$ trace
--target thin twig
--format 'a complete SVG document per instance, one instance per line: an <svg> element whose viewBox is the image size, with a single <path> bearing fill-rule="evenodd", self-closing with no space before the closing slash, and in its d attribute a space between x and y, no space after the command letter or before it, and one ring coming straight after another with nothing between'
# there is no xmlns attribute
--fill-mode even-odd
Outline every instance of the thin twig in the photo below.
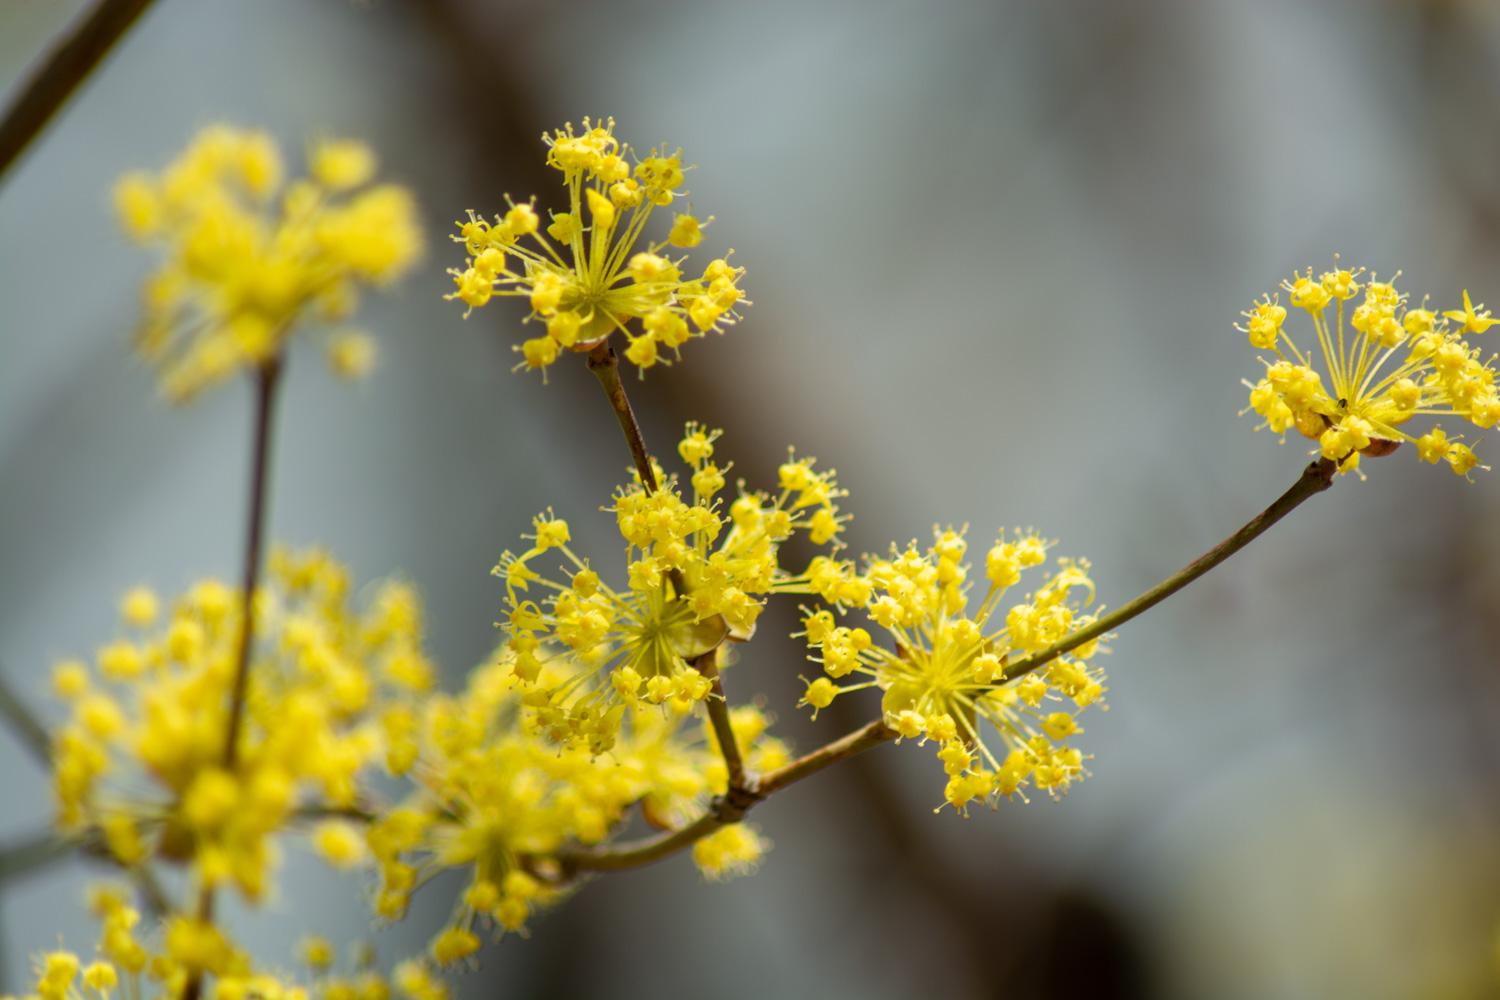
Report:
<svg viewBox="0 0 1500 1000"><path fill-rule="evenodd" d="M1306 500L1330 488L1337 464L1327 458L1320 458L1306 467L1298 481L1271 505L1229 538L1169 578L1113 612L1061 640L1008 665L1002 683L1009 682L1041 667L1058 657L1106 633L1149 609L1203 575L1244 547Z"/></svg>
<svg viewBox="0 0 1500 1000"><path fill-rule="evenodd" d="M255 625L255 593L259 586L269 478L269 463L276 394L282 369L281 357L277 354L260 366L255 373L255 404L249 508L245 540L241 631L231 695L230 709L222 755L225 769L232 771L236 764L251 662ZM214 892L210 884L199 889L197 919L206 924L213 920ZM198 1000L202 990L202 970L196 970L190 975L183 993L183 1000Z"/></svg>
<svg viewBox="0 0 1500 1000"><path fill-rule="evenodd" d="M91 73L119 39L150 4L151 0L100 0L88 14L58 40L43 60L38 63L0 120L0 179L35 138L83 80Z"/></svg>
<svg viewBox="0 0 1500 1000"><path fill-rule="evenodd" d="M298 807L292 814L293 820L338 819L346 819L365 824L374 823L379 817L375 810L356 803L349 806L329 806L315 805Z"/></svg>
<svg viewBox="0 0 1500 1000"><path fill-rule="evenodd" d="M639 867L670 856L726 825L713 811L708 811L692 823L679 829L610 848L563 853L559 858L567 869L579 871L611 871Z"/></svg>
<svg viewBox="0 0 1500 1000"><path fill-rule="evenodd" d="M255 378L256 394L249 509L245 540L242 602L242 623L231 695L230 712L222 755L226 770L233 770L237 759L239 737L242 724L255 627L254 600L260 577L268 480L269 458L276 393L281 370L280 357L274 357L258 369Z"/></svg>
<svg viewBox="0 0 1500 1000"><path fill-rule="evenodd" d="M3 668L0 666L0 715L9 726L20 743L43 768L51 770L51 738L36 716L11 687Z"/></svg>
<svg viewBox="0 0 1500 1000"><path fill-rule="evenodd" d="M882 719L877 719L857 730L775 770L766 773L756 782L755 790L761 797L765 797L836 763L895 738L899 734L887 726Z"/></svg>
<svg viewBox="0 0 1500 1000"><path fill-rule="evenodd" d="M694 660L694 667L713 684L705 703L707 712L726 767L726 791L717 804L716 812L723 821L730 822L744 814L760 797L752 788L746 772L740 748L734 731L717 664L717 647Z"/></svg>
<svg viewBox="0 0 1500 1000"><path fill-rule="evenodd" d="M50 832L31 836L22 842L0 849L0 882L5 882L17 876L60 859L87 844L87 839L79 836L60 836Z"/></svg>
<svg viewBox="0 0 1500 1000"><path fill-rule="evenodd" d="M658 491L659 485L639 424L630 405L618 373L618 358L612 347L602 341L590 351L587 362L589 369L596 375L610 402L629 447L643 487L648 495ZM668 572L668 577L677 595L682 596L686 590L681 570L673 566Z"/></svg>
<svg viewBox="0 0 1500 1000"><path fill-rule="evenodd" d="M170 901L153 868L145 862L126 869L128 875L136 885L144 902L149 915L159 918L167 917L172 911Z"/></svg>
<svg viewBox="0 0 1500 1000"><path fill-rule="evenodd" d="M659 487L640 427L632 410L619 377L617 354L606 341L591 350L588 356L588 367L595 374L608 397L631 452L643 486L647 493L655 493Z"/></svg>
<svg viewBox="0 0 1500 1000"><path fill-rule="evenodd" d="M737 822L748 808L773 793L840 761L892 739L898 734L886 726L882 720L877 720L762 777L748 786L753 798L747 807L731 819L722 818L720 810L713 806L695 821L677 830L632 842L561 852L558 857L567 875L581 871L611 871L637 867L660 860L685 848L732 822Z"/></svg>

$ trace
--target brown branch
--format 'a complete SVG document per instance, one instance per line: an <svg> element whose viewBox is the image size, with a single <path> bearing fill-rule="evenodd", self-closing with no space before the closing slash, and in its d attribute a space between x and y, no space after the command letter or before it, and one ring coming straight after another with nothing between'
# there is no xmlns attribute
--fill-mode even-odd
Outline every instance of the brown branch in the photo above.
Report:
<svg viewBox="0 0 1500 1000"><path fill-rule="evenodd" d="M0 668L0 715L9 726L18 740L43 769L51 770L51 738L36 716L13 689L2 668Z"/></svg>
<svg viewBox="0 0 1500 1000"><path fill-rule="evenodd" d="M887 726L882 719L877 719L861 728L810 753L780 768L762 775L754 787L761 797L765 797L836 763L895 738L898 734Z"/></svg>
<svg viewBox="0 0 1500 1000"><path fill-rule="evenodd" d="M153 869L148 864L126 865L119 861L110 849L101 830L96 827L68 834L57 834L50 831L35 835L20 843L0 849L0 884L38 868L44 867L75 852L119 866L138 886L149 910L158 917L169 912L167 898Z"/></svg>
<svg viewBox="0 0 1500 1000"><path fill-rule="evenodd" d="M78 86L95 68L149 5L152 0L100 0L89 13L59 39L47 55L37 64L0 121L0 179L43 129Z"/></svg>
<svg viewBox="0 0 1500 1000"><path fill-rule="evenodd" d="M1040 668L1059 656L1095 639L1144 612L1208 572L1244 547L1306 500L1330 488L1337 464L1327 458L1320 458L1306 467L1298 481L1271 505L1229 538L1172 576L1115 611L1060 640L1009 665L1006 670L1002 684Z"/></svg>
<svg viewBox="0 0 1500 1000"><path fill-rule="evenodd" d="M74 851L87 846L90 842L86 837L78 836L57 835L49 831L32 836L19 843L0 848L0 882L6 882L12 878L65 857Z"/></svg>
<svg viewBox="0 0 1500 1000"><path fill-rule="evenodd" d="M714 812L724 823L736 821L762 797L748 778L738 741L734 733L720 674L717 667L717 647L697 658L692 665L713 684L705 705L726 769L726 793L715 802Z"/></svg>
<svg viewBox="0 0 1500 1000"><path fill-rule="evenodd" d="M567 871L613 871L643 866L674 854L726 825L711 809L685 827L632 842L599 849L585 849L561 854L559 858Z"/></svg>
<svg viewBox="0 0 1500 1000"><path fill-rule="evenodd" d="M375 808L357 803L349 806L329 806L313 805L299 807L293 811L292 818L296 820L345 819L360 823L370 824L375 822L379 817Z"/></svg>
<svg viewBox="0 0 1500 1000"><path fill-rule="evenodd" d="M723 827L739 820L758 801L829 766L894 738L897 734L879 719L749 783L748 791L753 797L746 807L727 819L721 802L716 802L698 819L680 829L631 842L561 852L558 857L564 868L565 878L581 871L615 871L642 866L670 856Z"/></svg>
<svg viewBox="0 0 1500 1000"><path fill-rule="evenodd" d="M588 356L588 367L595 374L608 397L631 452L643 486L647 493L655 493L659 487L640 427L630 406L618 373L618 359L614 350L606 341L591 350Z"/></svg>
<svg viewBox="0 0 1500 1000"><path fill-rule="evenodd" d="M241 630L231 694L230 711L222 755L225 769L232 771L237 763L239 736L242 728L255 628L255 592L259 586L269 478L269 462L276 394L282 369L282 358L276 354L255 371L255 406L249 507L245 540ZM197 919L204 923L212 922L214 910L213 886L205 885L199 888ZM182 1000L198 1000L202 991L202 969L191 972L184 990Z"/></svg>
<svg viewBox="0 0 1500 1000"><path fill-rule="evenodd" d="M256 394L249 509L246 529L242 586L242 623L231 695L230 712L223 751L224 767L230 771L235 767L242 724L255 627L254 599L260 578L268 486L269 458L276 394L281 372L281 359L276 355L258 369L255 376Z"/></svg>

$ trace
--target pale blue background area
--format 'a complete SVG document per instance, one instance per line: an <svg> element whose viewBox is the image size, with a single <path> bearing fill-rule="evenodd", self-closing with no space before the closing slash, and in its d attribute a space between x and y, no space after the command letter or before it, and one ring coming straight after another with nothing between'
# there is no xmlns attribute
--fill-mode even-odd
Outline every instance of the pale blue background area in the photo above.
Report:
<svg viewBox="0 0 1500 1000"><path fill-rule="evenodd" d="M665 455L685 418L726 427L723 452L753 484L766 482L788 443L840 469L857 552L966 522L980 552L997 526L1032 525L1093 562L1101 600L1118 605L1218 541L1293 482L1307 449L1252 433L1240 379L1260 371L1234 320L1295 267L1328 267L1334 251L1450 305L1464 288L1500 307L1500 14L1481 3L540 3L161 0L0 188L0 665L40 704L50 663L109 638L118 593L140 580L170 591L200 575L237 573L249 392L230 385L183 412L164 407L126 349L146 258L115 235L106 192L121 171L164 163L200 125L220 119L270 128L292 149L315 129L367 137L384 153L388 175L416 186L433 239L422 273L361 311L384 353L375 377L356 388L334 382L310 347L293 356L276 467L274 536L331 545L362 579L404 571L427 595L432 649L454 679L490 649L502 594L487 570L548 503L599 560L618 545L601 505L629 458L582 364L541 379L509 372L518 317L492 306L464 324L445 292L449 220L535 190L534 138L543 126L611 113L627 142L685 146L695 207L716 217L706 248L734 246L754 308L730 335L687 345L684 365L632 386L654 448ZM777 797L754 816L776 846L757 878L704 887L687 859L601 881L520 938L489 948L461 995L636 997L1068 996L1089 968L1110 966L1138 995L1183 998L1496 996L1499 911L1496 480L1478 472L1474 486L1403 451L1344 481L1183 596L1125 629L1110 659L1110 709L1082 717L1093 775L1060 803L1003 804L997 813L933 816L943 778L929 748L888 747ZM289 847L282 898L236 925L262 956L280 962L307 928L352 938L369 928L357 892ZM71 863L0 894L5 989L19 989L27 954L92 935L80 907L85 867ZM837 719L805 720L790 605L774 611L726 683L736 698L764 691L801 747L839 732ZM9 84L78 6L54 0L0 0L0 79ZM0 843L38 829L48 811L44 781L13 743L0 740ZM378 937L388 956L417 945L448 907L439 887L411 926Z"/></svg>

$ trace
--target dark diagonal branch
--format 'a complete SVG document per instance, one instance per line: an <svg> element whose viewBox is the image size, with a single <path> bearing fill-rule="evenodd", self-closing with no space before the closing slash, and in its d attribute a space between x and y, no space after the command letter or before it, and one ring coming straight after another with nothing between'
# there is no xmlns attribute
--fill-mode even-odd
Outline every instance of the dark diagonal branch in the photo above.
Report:
<svg viewBox="0 0 1500 1000"><path fill-rule="evenodd" d="M1222 543L1155 587L1095 622L1040 650L1010 664L1005 671L1003 683L1013 680L1045 665L1060 656L1103 635L1144 612L1199 578L1243 548L1309 498L1328 489L1336 470L1336 462L1321 457L1306 467L1298 481L1270 506Z"/></svg>
<svg viewBox="0 0 1500 1000"><path fill-rule="evenodd" d="M33 70L0 120L0 179L37 136L80 84L90 74L149 5L152 0L100 0L80 21L61 37Z"/></svg>

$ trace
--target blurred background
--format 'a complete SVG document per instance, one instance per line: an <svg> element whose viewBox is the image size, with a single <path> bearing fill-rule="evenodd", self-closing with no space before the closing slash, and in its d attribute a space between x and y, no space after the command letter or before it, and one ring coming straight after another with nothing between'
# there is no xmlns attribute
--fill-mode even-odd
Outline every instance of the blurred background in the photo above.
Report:
<svg viewBox="0 0 1500 1000"><path fill-rule="evenodd" d="M630 385L653 448L665 456L688 418L727 429L721 450L753 484L768 482L789 443L840 470L855 553L967 523L980 556L996 528L1032 525L1093 562L1101 600L1117 606L1218 542L1291 484L1308 458L1302 442L1253 433L1240 380L1262 370L1234 321L1296 267L1328 268L1336 252L1450 308L1465 290L1500 307L1500 6L1476 2L1193 0L967 3L496 0L158 0L0 186L0 669L33 704L46 705L50 664L112 638L118 595L139 581L171 593L199 576L237 574L251 394L238 382L173 411L127 351L148 258L117 236L107 192L123 170L163 166L199 127L219 120L268 128L292 151L314 131L368 138L385 156L385 175L415 187L432 237L422 272L362 309L383 361L368 383L338 384L307 345L294 352L274 471L273 537L332 546L362 581L397 571L417 583L428 601L430 646L452 685L493 647L504 588L487 571L547 504L569 520L582 551L613 552L619 540L601 506L629 458L582 359L541 378L511 372L520 314L497 302L463 322L443 269L462 262L446 234L465 209L501 211L505 192L557 204L539 133L585 115L615 115L625 142L684 146L694 207L716 217L703 250L735 249L753 306L729 335L687 345L683 364ZM776 845L757 877L705 886L687 857L598 881L521 937L488 947L460 997L1470 998L1500 996L1500 486L1489 472L1469 483L1403 450L1337 485L1183 595L1124 629L1109 660L1109 711L1084 715L1093 776L1062 799L936 816L944 776L929 750L887 746L778 795L752 816ZM82 888L107 870L76 857L0 883L0 990L27 990L30 954L93 941ZM318 928L343 941L370 934L363 882L327 872L289 845L282 895L235 926L266 960L289 963L297 937ZM804 671L792 601L772 609L726 683L733 700L765 694L784 734L806 749L874 716L847 698L813 724L795 705ZM0 0L0 86L10 89L83 6L75 0ZM13 739L0 735L0 845L23 843L46 827L46 778ZM387 960L421 946L452 901L430 889L406 925L373 935Z"/></svg>

